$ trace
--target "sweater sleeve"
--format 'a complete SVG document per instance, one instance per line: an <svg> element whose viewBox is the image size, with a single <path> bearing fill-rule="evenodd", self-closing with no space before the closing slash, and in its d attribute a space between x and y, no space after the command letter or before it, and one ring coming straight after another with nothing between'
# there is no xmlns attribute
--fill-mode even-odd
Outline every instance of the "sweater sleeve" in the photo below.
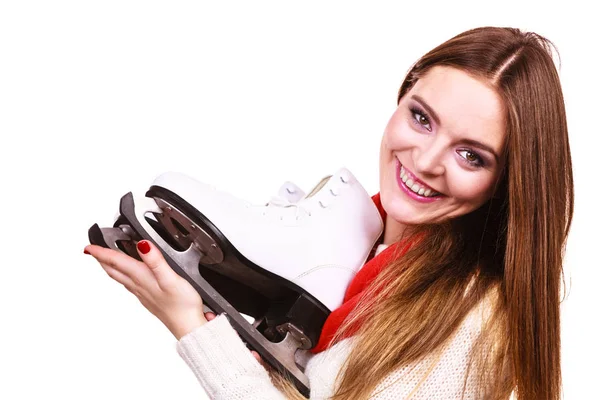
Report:
<svg viewBox="0 0 600 400"><path fill-rule="evenodd" d="M225 316L217 316L216 318L182 337L176 345L177 352L189 366L211 399L246 399L279 400L285 398L273 385L267 372L256 360L234 330Z"/></svg>

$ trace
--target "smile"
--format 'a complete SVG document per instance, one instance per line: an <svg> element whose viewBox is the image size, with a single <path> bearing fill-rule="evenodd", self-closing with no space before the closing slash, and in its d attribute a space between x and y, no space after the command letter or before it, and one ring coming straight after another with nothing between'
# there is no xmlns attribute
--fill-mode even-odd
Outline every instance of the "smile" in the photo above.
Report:
<svg viewBox="0 0 600 400"><path fill-rule="evenodd" d="M396 171L398 186L413 199L423 202L430 202L441 198L442 194L436 191L417 178L397 160L396 161L397 166Z"/></svg>

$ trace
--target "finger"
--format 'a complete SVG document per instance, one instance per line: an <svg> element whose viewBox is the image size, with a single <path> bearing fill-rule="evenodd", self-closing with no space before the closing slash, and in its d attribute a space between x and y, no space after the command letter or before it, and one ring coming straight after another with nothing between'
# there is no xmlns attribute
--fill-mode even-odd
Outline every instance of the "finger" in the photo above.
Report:
<svg viewBox="0 0 600 400"><path fill-rule="evenodd" d="M132 280L127 276L119 271L115 269L110 266L103 263L100 264L109 277L118 282L122 284L126 289L135 294L136 292L136 286Z"/></svg>
<svg viewBox="0 0 600 400"><path fill-rule="evenodd" d="M148 268L144 263L137 260L124 253L111 249L104 248L96 245L90 245L85 247L84 251L96 258L98 262L111 267L127 277L133 282L139 286L142 286L149 289L155 287L156 287L156 279Z"/></svg>
<svg viewBox="0 0 600 400"><path fill-rule="evenodd" d="M217 317L216 316L215 314L211 312L207 312L206 314L205 312L205 319L206 317L207 321L210 321Z"/></svg>
<svg viewBox="0 0 600 400"><path fill-rule="evenodd" d="M144 262L150 269L160 286L172 282L175 277L178 276L167 263L159 249L148 240L142 240L137 243L137 249L140 256Z"/></svg>
<svg viewBox="0 0 600 400"><path fill-rule="evenodd" d="M124 253L110 248L106 248L96 245L89 245L84 248L84 253L89 254L95 258L102 263L111 265L116 264L120 264L133 258Z"/></svg>
<svg viewBox="0 0 600 400"><path fill-rule="evenodd" d="M252 350L251 353L258 362L265 368L267 368L266 364L264 362L261 357L256 351Z"/></svg>

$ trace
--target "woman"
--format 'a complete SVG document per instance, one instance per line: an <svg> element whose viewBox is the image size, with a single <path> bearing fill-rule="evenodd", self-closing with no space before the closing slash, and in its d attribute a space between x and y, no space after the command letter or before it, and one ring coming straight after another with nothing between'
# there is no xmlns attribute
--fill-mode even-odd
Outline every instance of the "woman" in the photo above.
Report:
<svg viewBox="0 0 600 400"><path fill-rule="evenodd" d="M563 251L573 212L573 183L564 104L558 75L553 62L550 42L536 34L505 28L479 28L460 34L427 53L410 70L398 93L398 106L385 129L380 152L380 193L374 197L386 224L376 255L364 266L349 287L345 303L330 315L314 355L305 369L311 384L311 398L377 399L422 398L508 398L513 391L519 399L559 399L561 385L559 304ZM192 287L169 268L156 248L142 241L138 246L144 264L117 252L90 245L84 250L96 257L108 274L138 296L143 305L159 318L179 340L178 350L211 396L219 398L285 398L301 398L288 383L276 378L278 389L271 382L266 371L249 354L223 316L207 322L199 296Z"/></svg>

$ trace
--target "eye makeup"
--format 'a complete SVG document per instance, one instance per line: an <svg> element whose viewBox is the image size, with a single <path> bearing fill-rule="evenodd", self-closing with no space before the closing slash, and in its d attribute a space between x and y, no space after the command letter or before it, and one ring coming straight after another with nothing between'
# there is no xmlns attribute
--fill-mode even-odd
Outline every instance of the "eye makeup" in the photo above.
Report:
<svg viewBox="0 0 600 400"><path fill-rule="evenodd" d="M419 107L415 105L409 106L409 110L411 114L411 118L413 122L420 128L425 129L430 132L432 131L431 123L431 119L427 113Z"/></svg>

